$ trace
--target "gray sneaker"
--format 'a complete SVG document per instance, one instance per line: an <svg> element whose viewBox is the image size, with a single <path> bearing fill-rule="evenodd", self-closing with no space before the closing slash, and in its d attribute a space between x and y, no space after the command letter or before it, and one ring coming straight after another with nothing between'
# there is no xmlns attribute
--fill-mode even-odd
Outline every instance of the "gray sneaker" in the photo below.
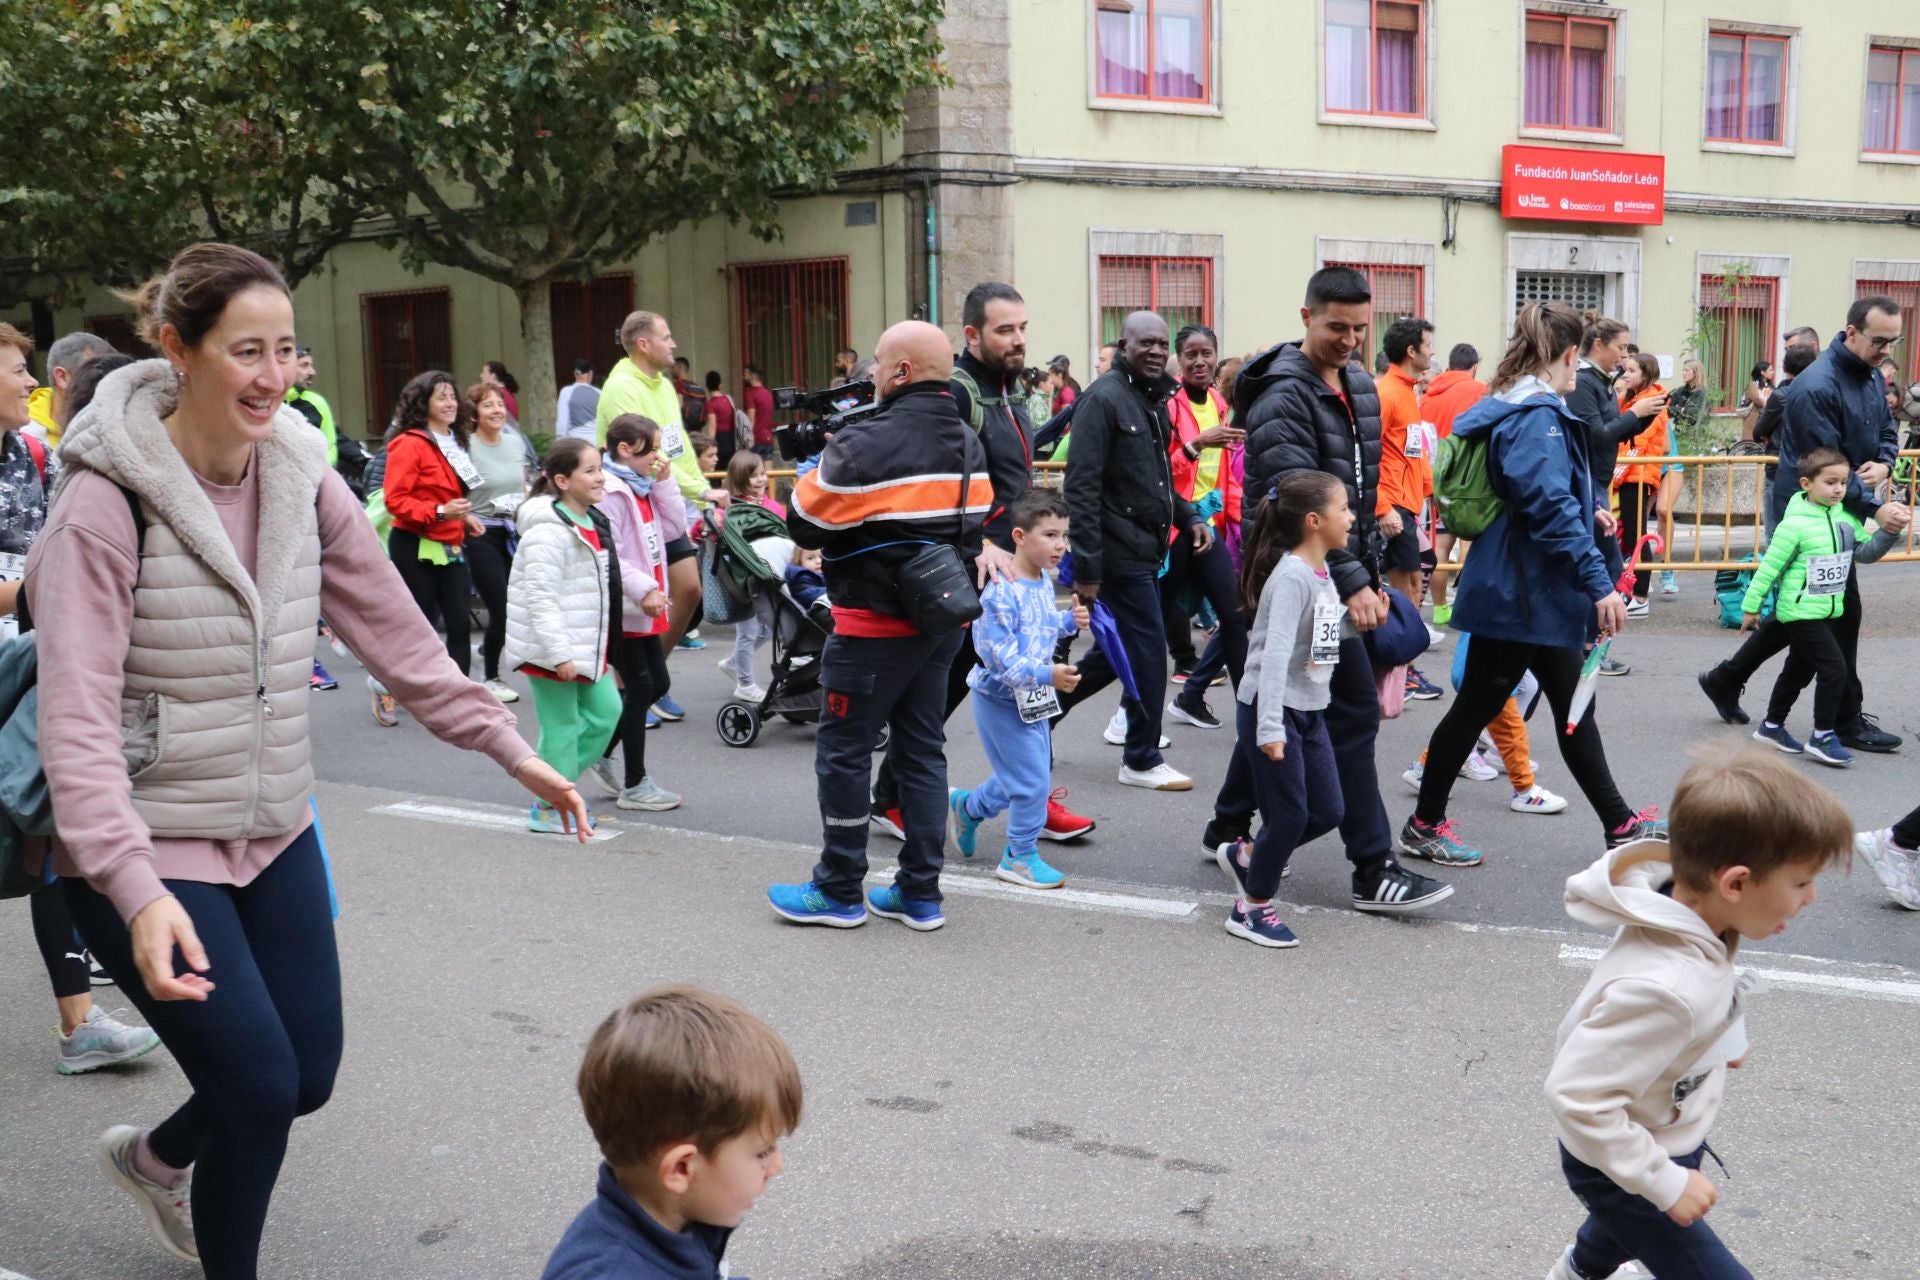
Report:
<svg viewBox="0 0 1920 1280"><path fill-rule="evenodd" d="M161 1044L159 1036L149 1027L127 1025L117 1021L95 1005L90 1011L85 1021L69 1035L58 1035L59 1048L54 1069L61 1075L76 1075L133 1061L146 1055Z"/></svg>
<svg viewBox="0 0 1920 1280"><path fill-rule="evenodd" d="M623 790L622 771L611 757L603 757L592 765L590 771L592 775L611 796L618 796Z"/></svg>
<svg viewBox="0 0 1920 1280"><path fill-rule="evenodd" d="M141 1176L134 1168L132 1152L143 1130L130 1125L117 1125L106 1131L98 1141L96 1152L99 1168L109 1181L128 1193L138 1206L153 1239L168 1254L182 1260L197 1263L199 1258L191 1220L190 1199L190 1176L173 1188L164 1187Z"/></svg>
<svg viewBox="0 0 1920 1280"><path fill-rule="evenodd" d="M1891 828L1856 833L1854 849L1872 868L1888 893L1896 903L1909 910L1920 911L1920 855L1893 844Z"/></svg>
<svg viewBox="0 0 1920 1280"><path fill-rule="evenodd" d="M682 796L664 790L649 777L643 777L637 785L619 791L615 803L618 808L630 810L658 811L673 810L682 804Z"/></svg>

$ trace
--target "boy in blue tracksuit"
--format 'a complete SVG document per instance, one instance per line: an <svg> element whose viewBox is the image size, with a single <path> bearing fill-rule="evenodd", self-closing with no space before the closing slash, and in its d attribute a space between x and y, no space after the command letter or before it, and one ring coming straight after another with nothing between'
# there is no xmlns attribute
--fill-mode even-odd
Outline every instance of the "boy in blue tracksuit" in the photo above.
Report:
<svg viewBox="0 0 1920 1280"><path fill-rule="evenodd" d="M1088 624L1088 610L1077 602L1071 611L1056 608L1054 586L1046 571L1059 565L1067 545L1068 509L1058 492L1031 488L1012 503L1009 512L1014 550L1012 576L991 581L981 598L983 615L973 623L975 648L980 660L968 678L977 730L994 773L976 789L955 789L950 798L956 844L964 856L974 856L979 824L1005 811L1008 815L1007 844L996 873L1000 879L1038 889L1059 888L1066 876L1039 857L1036 843L1045 821L1051 788L1050 720L1061 712L1057 692L1071 691L1081 679L1077 667L1053 661L1056 642Z"/></svg>

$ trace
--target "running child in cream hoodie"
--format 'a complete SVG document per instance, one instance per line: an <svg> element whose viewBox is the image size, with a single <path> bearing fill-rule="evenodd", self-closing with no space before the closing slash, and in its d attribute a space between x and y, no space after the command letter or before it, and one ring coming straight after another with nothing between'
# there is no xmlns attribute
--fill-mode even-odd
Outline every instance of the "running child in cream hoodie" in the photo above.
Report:
<svg viewBox="0 0 1920 1280"><path fill-rule="evenodd" d="M1717 1188L1699 1169L1731 1068L1741 1066L1748 1054L1745 1010L1733 961L1739 938L1768 939L1814 899L1816 874L1851 857L1850 817L1832 796L1777 759L1749 751L1700 761L1682 776L1670 809L1669 842L1642 839L1616 848L1566 883L1568 914L1584 924L1618 929L1613 941L1561 1026L1545 1093L1556 1117L1564 1174L1590 1215L1547 1280L1602 1280L1635 1258L1659 1277L1753 1280L1703 1219L1719 1198Z"/></svg>

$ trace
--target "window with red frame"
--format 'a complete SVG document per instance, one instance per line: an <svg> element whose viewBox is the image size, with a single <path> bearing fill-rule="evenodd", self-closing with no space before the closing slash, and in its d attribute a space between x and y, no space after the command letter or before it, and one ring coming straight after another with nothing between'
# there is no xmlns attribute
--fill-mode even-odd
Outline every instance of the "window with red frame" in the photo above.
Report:
<svg viewBox="0 0 1920 1280"><path fill-rule="evenodd" d="M1352 262L1328 262L1326 266L1350 267L1366 276L1372 297L1371 305L1372 315L1366 340L1365 364L1370 371L1379 353L1383 348L1386 331L1397 319L1424 318L1424 268L1416 265L1395 265Z"/></svg>
<svg viewBox="0 0 1920 1280"><path fill-rule="evenodd" d="M1613 127L1612 54L1615 25L1612 19L1595 19L1531 12L1526 17L1524 77L1524 122L1527 127L1611 132Z"/></svg>
<svg viewBox="0 0 1920 1280"><path fill-rule="evenodd" d="M1859 280L1856 284L1855 298L1882 295L1890 297L1900 304L1904 322L1902 337L1888 352L1902 372L1902 388L1909 387L1920 381L1920 338L1916 338L1916 328L1920 323L1920 281Z"/></svg>
<svg viewBox="0 0 1920 1280"><path fill-rule="evenodd" d="M366 352L370 422L369 439L382 438L405 383L419 373L435 369L452 371L450 290L444 288L362 296L362 323Z"/></svg>
<svg viewBox="0 0 1920 1280"><path fill-rule="evenodd" d="M1717 412L1736 409L1757 363L1774 361L1776 350L1778 278L1750 277L1733 285L1718 275L1704 275L1700 282L1700 311L1713 322L1711 338L1700 355L1712 384L1718 389L1722 402L1713 406Z"/></svg>
<svg viewBox="0 0 1920 1280"><path fill-rule="evenodd" d="M848 345L848 263L844 258L735 264L729 267L736 356L742 368L750 363L762 369L768 387L789 386L817 389L831 385L834 354ZM744 385L738 375L732 385Z"/></svg>
<svg viewBox="0 0 1920 1280"><path fill-rule="evenodd" d="M1870 49L1863 149L1870 152L1920 155L1920 51L1875 46Z"/></svg>
<svg viewBox="0 0 1920 1280"><path fill-rule="evenodd" d="M1096 90L1099 97L1175 103L1206 104L1211 102L1212 0L1095 0Z"/></svg>
<svg viewBox="0 0 1920 1280"><path fill-rule="evenodd" d="M617 336L627 314L634 310L634 279L631 273L612 273L587 281L554 281L549 287L553 355L556 388L572 384L575 360L585 357L593 362L596 382L601 382L623 355Z"/></svg>
<svg viewBox="0 0 1920 1280"><path fill-rule="evenodd" d="M1709 35L1705 135L1708 141L1784 145L1790 41L1785 37L1714 31Z"/></svg>
<svg viewBox="0 0 1920 1280"><path fill-rule="evenodd" d="M1326 48L1325 103L1327 111L1418 118L1425 114L1423 5L1417 0L1325 0Z"/></svg>
<svg viewBox="0 0 1920 1280"><path fill-rule="evenodd" d="M1135 311L1154 311L1168 323L1170 338L1188 324L1213 325L1213 261L1209 258L1102 255L1098 261L1098 296L1101 344L1119 341L1126 316Z"/></svg>

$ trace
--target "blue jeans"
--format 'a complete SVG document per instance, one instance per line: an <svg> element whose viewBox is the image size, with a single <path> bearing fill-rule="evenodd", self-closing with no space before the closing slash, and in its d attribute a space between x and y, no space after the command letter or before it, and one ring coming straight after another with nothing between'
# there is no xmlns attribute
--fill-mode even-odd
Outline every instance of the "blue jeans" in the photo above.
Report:
<svg viewBox="0 0 1920 1280"><path fill-rule="evenodd" d="M187 911L208 955L216 988L206 1001L157 1001L150 996L133 960L129 933L111 902L79 878L62 880L73 919L93 953L176 1059L194 1092L176 1112L152 1130L148 1142L155 1157L175 1168L193 1167L192 1220L207 1280L254 1280L264 1222L295 1117L314 1112L328 1100L342 1055L343 1028L340 972L318 829L310 827L246 887L166 879L163 883ZM175 972L188 971L176 949Z"/></svg>
<svg viewBox="0 0 1920 1280"><path fill-rule="evenodd" d="M1129 768L1145 772L1165 762L1159 748L1167 679L1166 643L1156 569L1150 567L1110 566L1100 588L1100 597L1113 614L1139 694L1138 701L1123 697L1128 726L1123 761ZM1110 660L1097 643L1077 664L1082 678L1074 691L1061 695L1063 713L1112 684L1117 677Z"/></svg>
<svg viewBox="0 0 1920 1280"><path fill-rule="evenodd" d="M1330 704L1322 716L1334 757L1345 811L1338 824L1347 855L1357 876L1373 874L1392 858L1393 834L1380 794L1375 748L1381 714L1371 664L1362 638L1344 639L1332 679ZM1256 800L1249 752L1237 745L1230 756L1228 770L1215 802L1215 825L1228 830L1250 831Z"/></svg>
<svg viewBox="0 0 1920 1280"><path fill-rule="evenodd" d="M1044 825L1051 788L1050 722L1023 723L1015 702L976 690L971 702L979 738L993 771L990 777L972 792L967 807L969 815L984 821L1007 812L1007 849L1017 856L1037 851L1037 839Z"/></svg>
<svg viewBox="0 0 1920 1280"><path fill-rule="evenodd" d="M1278 890L1285 867L1295 849L1338 827L1344 813L1339 774L1322 712L1285 709L1287 741L1282 760L1270 760L1256 745L1260 709L1255 705L1235 702L1238 738L1237 751L1248 760L1262 823L1251 854L1246 889L1249 899L1270 900Z"/></svg>
<svg viewBox="0 0 1920 1280"><path fill-rule="evenodd" d="M1590 1212L1576 1235L1572 1260L1574 1271L1588 1280L1603 1280L1631 1259L1643 1263L1657 1280L1753 1280L1752 1273L1737 1260L1703 1219L1683 1228L1645 1197L1625 1191L1601 1172L1577 1160L1564 1146L1560 1147L1561 1163L1569 1186ZM1675 1157L1676 1164L1697 1171L1707 1147L1703 1146L1686 1155Z"/></svg>
<svg viewBox="0 0 1920 1280"><path fill-rule="evenodd" d="M826 640L821 659L824 709L816 739L817 795L823 827L823 852L811 878L825 896L847 905L861 902L867 866L866 848L871 807L869 781L872 754L883 725L890 730L888 751L905 830L895 885L904 899L938 901L947 829L947 764L943 753L948 672L964 637L957 631L943 637L864 638L835 635Z"/></svg>

